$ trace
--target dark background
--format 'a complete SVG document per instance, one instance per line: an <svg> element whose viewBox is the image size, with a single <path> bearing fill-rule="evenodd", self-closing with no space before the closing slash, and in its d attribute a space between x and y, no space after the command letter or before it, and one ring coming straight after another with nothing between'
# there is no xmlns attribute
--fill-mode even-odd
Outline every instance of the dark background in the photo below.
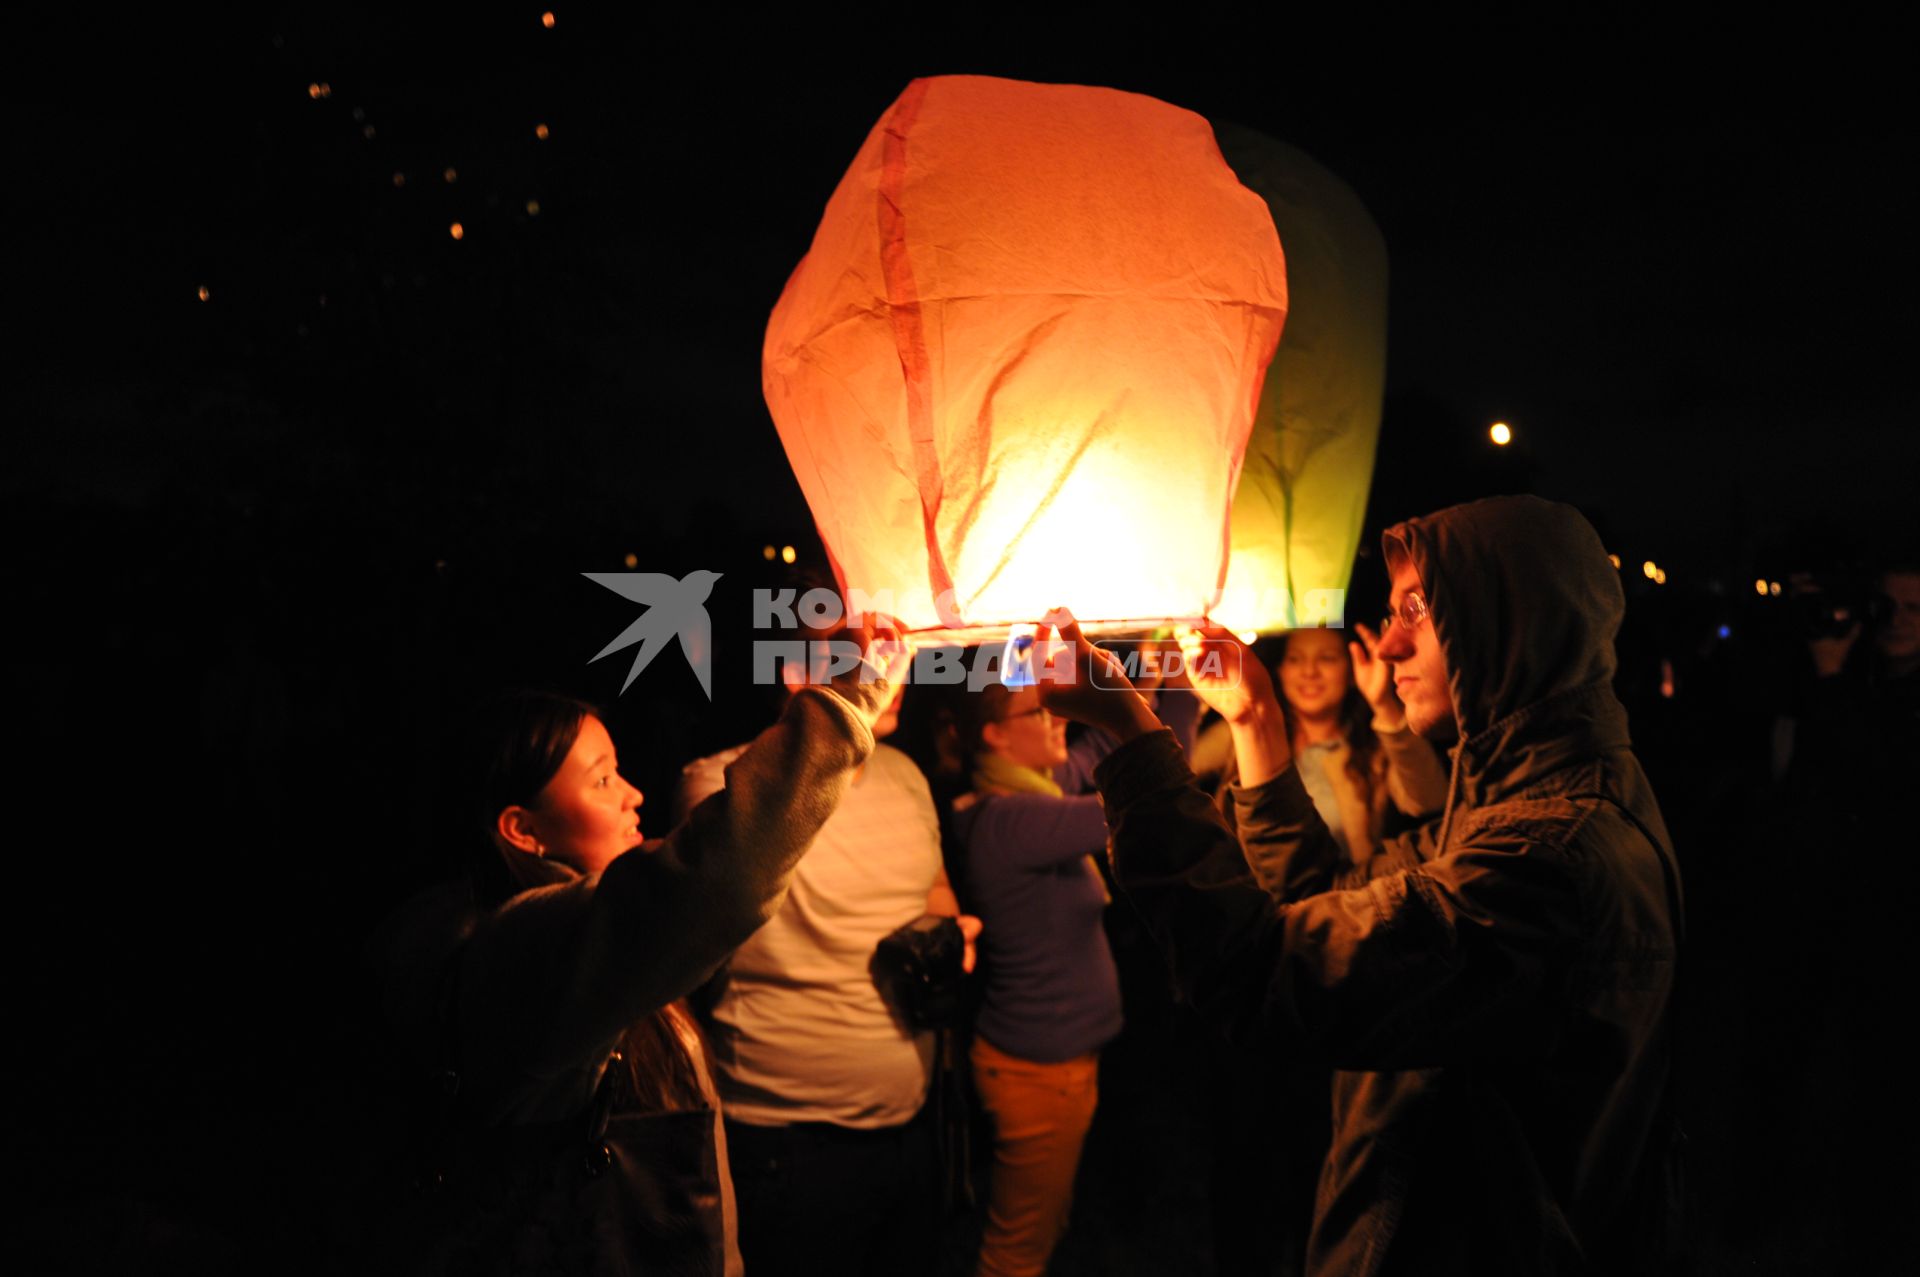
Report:
<svg viewBox="0 0 1920 1277"><path fill-rule="evenodd" d="M1365 541L1394 519L1490 492L1533 491L1581 504L1627 566L1622 690L1709 911L1743 855L1731 823L1799 653L1780 605L1752 587L1806 567L1842 578L1912 537L1916 462L1909 366L1911 112L1898 106L1885 32L1617 29L1558 36L1491 25L1337 33L1186 14L1151 22L1111 12L1047 21L970 11L897 31L876 20L595 28L591 15L435 15L296 8L226 23L23 27L7 89L11 207L4 486L11 648L5 674L23 749L13 967L28 1059L16 1159L55 1203L42 1220L76 1268L105 1256L238 1254L304 1211L308 1166L354 1036L349 956L365 927L427 873L442 737L452 709L499 682L558 684L606 702L632 778L661 798L678 763L749 735L769 707L722 677L710 706L681 662L662 659L621 696L627 658L586 663L632 612L581 571L716 569L717 669L742 659L749 588L779 579L765 545L819 553L758 389L764 319L864 134L912 76L969 71L1131 89L1264 131L1309 151L1352 184L1384 230L1392 273L1388 400ZM1743 1022L1709 1017L1703 1037L1735 1056ZM1356 616L1384 583L1364 556L1354 579ZM1493 419L1513 423L1511 449L1485 442ZM1649 557L1670 571L1659 588L1633 570Z"/></svg>

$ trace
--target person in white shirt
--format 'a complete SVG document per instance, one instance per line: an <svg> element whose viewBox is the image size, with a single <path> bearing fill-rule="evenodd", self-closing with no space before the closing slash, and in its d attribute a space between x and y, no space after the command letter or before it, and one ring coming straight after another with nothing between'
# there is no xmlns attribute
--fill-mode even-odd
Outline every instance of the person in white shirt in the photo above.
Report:
<svg viewBox="0 0 1920 1277"><path fill-rule="evenodd" d="M925 915L959 916L960 908L943 867L938 819L926 780L905 753L879 744L801 860L781 910L737 950L715 982L702 1014L723 1101L740 1222L740 1249L752 1273L930 1271L938 1232L939 1182L931 1123L922 1115L933 1070L934 1037L907 1029L883 1002L868 967L881 938ZM734 748L686 766L677 798L684 812L726 786L726 768L742 751ZM898 724L898 696L874 726L875 739L888 735ZM965 917L962 929L976 934L978 921Z"/></svg>

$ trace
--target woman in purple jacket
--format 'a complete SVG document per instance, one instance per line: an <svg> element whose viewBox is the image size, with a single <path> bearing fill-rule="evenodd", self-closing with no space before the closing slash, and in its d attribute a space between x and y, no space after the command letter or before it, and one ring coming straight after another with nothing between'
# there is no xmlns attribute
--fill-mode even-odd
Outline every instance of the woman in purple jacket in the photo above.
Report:
<svg viewBox="0 0 1920 1277"><path fill-rule="evenodd" d="M1091 786L1092 769L1116 744L1110 737L1093 731L1068 750L1065 724L1039 705L1038 691L991 686L970 700L967 727L974 790L955 803L952 830L962 861L963 896L983 922L981 961L986 983L970 1055L977 1091L994 1131L992 1186L977 1273L982 1277L1041 1274L1066 1225L1080 1152L1097 1102L1098 1053L1122 1028L1120 983L1102 921L1109 894L1094 857L1105 850L1107 830L1101 803ZM1180 719L1190 737L1198 705L1189 694L1163 697L1162 719Z"/></svg>

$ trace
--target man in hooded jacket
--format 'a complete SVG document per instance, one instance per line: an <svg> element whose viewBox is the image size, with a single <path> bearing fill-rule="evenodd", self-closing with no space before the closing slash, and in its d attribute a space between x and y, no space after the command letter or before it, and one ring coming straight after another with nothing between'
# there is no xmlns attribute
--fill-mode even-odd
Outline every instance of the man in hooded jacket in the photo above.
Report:
<svg viewBox="0 0 1920 1277"><path fill-rule="evenodd" d="M1310 1274L1666 1272L1677 1238L1670 1089L1670 1006L1681 921L1680 883L1659 809L1629 745L1625 711L1610 689L1623 591L1596 533L1574 509L1527 496L1481 501L1394 526L1384 535L1395 616L1380 645L1417 732L1456 743L1444 816L1386 844L1356 867L1328 832L1292 764L1270 683L1252 659L1241 685L1195 683L1233 725L1241 775L1217 810L1197 789L1177 745L1136 697L1112 692L1119 673L1067 623L1079 673L1041 686L1051 708L1113 730L1127 742L1098 769L1116 880L1155 934L1182 995L1232 1028L1264 1019L1298 1047L1319 1050L1335 1068L1332 1140L1321 1175L1306 1262Z"/></svg>

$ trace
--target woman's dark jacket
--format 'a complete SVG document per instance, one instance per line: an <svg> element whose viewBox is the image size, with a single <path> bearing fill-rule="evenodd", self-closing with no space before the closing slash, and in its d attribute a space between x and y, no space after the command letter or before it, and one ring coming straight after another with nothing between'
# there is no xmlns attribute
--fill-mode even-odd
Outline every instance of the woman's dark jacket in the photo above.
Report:
<svg viewBox="0 0 1920 1277"><path fill-rule="evenodd" d="M431 1271L720 1274L726 1266L714 1117L709 1107L662 1111L657 1098L639 1094L624 1058L628 1035L699 984L779 907L793 868L874 746L868 720L892 689L881 682L806 690L728 769L728 785L665 838L624 854L595 878L516 852L509 859L524 888L496 909L475 914L449 896L417 906L386 951L388 1018L409 1031L413 1058L445 1074L449 1095L443 1128L424 1155L429 1180L395 1233L407 1255L389 1254L390 1270Z"/></svg>

